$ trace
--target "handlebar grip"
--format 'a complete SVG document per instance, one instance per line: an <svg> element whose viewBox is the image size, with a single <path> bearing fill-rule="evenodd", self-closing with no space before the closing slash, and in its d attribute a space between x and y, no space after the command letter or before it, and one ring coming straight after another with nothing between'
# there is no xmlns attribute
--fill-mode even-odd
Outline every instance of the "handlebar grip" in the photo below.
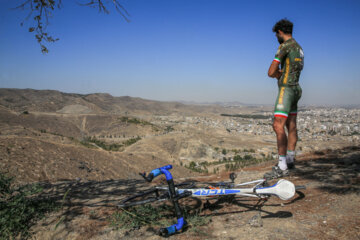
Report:
<svg viewBox="0 0 360 240"><path fill-rule="evenodd" d="M149 174L147 177L145 171L144 173L139 173L139 175L143 177L147 182L151 182L153 180L154 176L152 173L149 173Z"/></svg>
<svg viewBox="0 0 360 240"><path fill-rule="evenodd" d="M159 232L159 235L165 237L167 237L181 230L187 223L182 216L181 218L177 219L177 224L172 225L166 228L161 228Z"/></svg>

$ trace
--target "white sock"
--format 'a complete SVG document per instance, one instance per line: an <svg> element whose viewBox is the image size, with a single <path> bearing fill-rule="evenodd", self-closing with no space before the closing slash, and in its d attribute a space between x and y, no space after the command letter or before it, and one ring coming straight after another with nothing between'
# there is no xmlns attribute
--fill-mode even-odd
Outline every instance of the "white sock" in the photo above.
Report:
<svg viewBox="0 0 360 240"><path fill-rule="evenodd" d="M286 156L284 155L279 155L279 161L278 166L281 170L285 170L287 169Z"/></svg>
<svg viewBox="0 0 360 240"><path fill-rule="evenodd" d="M295 151L287 150L287 152L286 159L287 163L293 163L295 158Z"/></svg>

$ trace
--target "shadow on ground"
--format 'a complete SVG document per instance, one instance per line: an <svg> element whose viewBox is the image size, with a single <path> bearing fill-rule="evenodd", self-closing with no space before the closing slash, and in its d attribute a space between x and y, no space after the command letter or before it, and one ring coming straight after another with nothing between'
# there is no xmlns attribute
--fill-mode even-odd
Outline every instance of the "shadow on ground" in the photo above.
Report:
<svg viewBox="0 0 360 240"><path fill-rule="evenodd" d="M332 150L318 151L310 155L310 154L303 157L297 163L297 167L295 172L295 176L305 179L310 180L316 184L316 188L330 193L343 194L355 193L360 194L360 146L350 146L352 147L347 147L337 150Z"/></svg>
<svg viewBox="0 0 360 240"><path fill-rule="evenodd" d="M82 219L85 211L93 211L91 209L101 209L109 212L106 214L100 214L99 221L105 223L107 219L115 210L115 206L122 200L128 196L147 189L152 185L139 178L140 179L122 180L92 181L85 182L79 181L64 181L53 184L49 183L42 183L44 190L42 197L54 199L63 207L61 215L47 222L46 225L57 225L61 222L65 225L62 231L68 233L74 228L73 223L73 219ZM360 147L357 146L343 148L339 150L332 150L320 151L303 156L297 162L297 167L293 175L300 181L304 180L309 186L315 188L331 193L340 194L360 193ZM261 212L264 218L290 218L294 215L288 211L280 211L272 212L262 207L271 206L280 206L281 203L268 202L262 203L252 199L241 199L229 199L213 201L211 205L206 207L209 211L205 213L205 216L214 216L248 212ZM204 201L198 199L193 201L192 209L198 210L204 207ZM304 194L298 191L296 197L292 200L282 204L284 205L291 204L304 198ZM241 208L231 208L227 211L223 211L229 206L228 204Z"/></svg>
<svg viewBox="0 0 360 240"><path fill-rule="evenodd" d="M44 195L58 201L67 206L85 206L90 207L113 206L127 194L139 191L147 187L143 180L107 180L105 181L89 181L85 182L75 181L66 181L54 184L46 183L41 184L44 189Z"/></svg>
<svg viewBox="0 0 360 240"><path fill-rule="evenodd" d="M60 209L58 216L52 218L48 218L47 221L43 223L43 226L55 226L54 231L60 224L64 224L64 228L53 234L60 234L62 238L68 236L74 228L73 219L83 219L86 212L93 211L97 209L108 209L106 210L102 210L101 216L95 218L100 222L104 222L98 224L105 224L108 219L107 218L116 210L115 206L126 196L132 193L141 191L150 187L142 180L135 180L117 180L95 181L79 182L81 181L64 181L53 184L51 183L40 183L44 190L40 196L41 198L51 199L57 202ZM85 223L88 219L84 219Z"/></svg>
<svg viewBox="0 0 360 240"><path fill-rule="evenodd" d="M215 202L211 203L208 200L204 205L204 209L208 209L212 212L206 215L208 216L217 216L231 214L249 212L256 211L266 214L261 218L288 218L293 216L292 212L284 211L279 211L274 213L263 209L264 206L272 206L278 207L286 205L292 204L304 198L306 196L300 191L296 191L296 197L290 201L283 203L270 203L265 199L256 199L240 197L236 198L235 196L225 196L218 198ZM224 211L218 212L220 209L228 207L228 203L241 208L241 210L233 211ZM195 208L201 208L201 203L202 201L198 199L198 202Z"/></svg>

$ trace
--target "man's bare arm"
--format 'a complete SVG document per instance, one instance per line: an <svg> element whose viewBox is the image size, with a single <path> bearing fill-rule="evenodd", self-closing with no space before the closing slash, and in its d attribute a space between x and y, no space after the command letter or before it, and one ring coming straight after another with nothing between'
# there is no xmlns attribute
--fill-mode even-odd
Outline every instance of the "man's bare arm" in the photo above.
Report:
<svg viewBox="0 0 360 240"><path fill-rule="evenodd" d="M268 76L272 78L276 78L279 79L281 77L282 73L280 69L279 68L280 63L274 60L271 64L268 71Z"/></svg>

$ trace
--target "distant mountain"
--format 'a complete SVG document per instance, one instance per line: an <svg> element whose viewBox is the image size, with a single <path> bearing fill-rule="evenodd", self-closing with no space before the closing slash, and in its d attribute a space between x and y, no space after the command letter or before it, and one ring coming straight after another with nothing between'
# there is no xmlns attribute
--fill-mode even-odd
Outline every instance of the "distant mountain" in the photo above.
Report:
<svg viewBox="0 0 360 240"><path fill-rule="evenodd" d="M64 93L59 91L53 90L16 89L0 88L0 104L10 110L17 112L31 111L34 112L52 112L78 114L125 114L131 112L131 113L144 114L148 113L165 115L170 114L175 112L190 113L194 112L199 113L205 110L204 106L184 104L179 102L165 102L141 99L127 96L115 97L106 93L81 94L71 93ZM206 106L206 111L208 112L221 113L221 107L214 106Z"/></svg>
<svg viewBox="0 0 360 240"><path fill-rule="evenodd" d="M249 103L237 102L239 101L223 102L219 101L215 102L203 102L185 101L178 101L181 103L189 105L200 105L207 106L211 105L214 106L231 107L255 107L268 106L272 106L272 102L271 104L263 104Z"/></svg>
<svg viewBox="0 0 360 240"><path fill-rule="evenodd" d="M240 102L218 102L220 101L214 102L202 102L186 101L178 101L181 103L191 105L212 105L229 106L243 106L248 105Z"/></svg>

